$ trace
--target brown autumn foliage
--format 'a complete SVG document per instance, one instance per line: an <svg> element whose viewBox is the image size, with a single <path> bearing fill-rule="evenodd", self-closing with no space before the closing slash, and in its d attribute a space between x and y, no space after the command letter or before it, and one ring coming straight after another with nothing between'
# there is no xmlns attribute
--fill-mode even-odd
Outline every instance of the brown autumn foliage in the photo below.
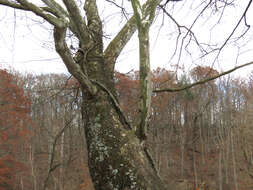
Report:
<svg viewBox="0 0 253 190"><path fill-rule="evenodd" d="M139 83L137 79L135 78L138 73L134 73L133 75L127 75L116 72L115 75L115 86L117 93L117 97L120 101L120 105L126 114L127 116L129 121L135 124L137 121L136 115L138 114L138 100L139 90L138 85Z"/></svg>
<svg viewBox="0 0 253 190"><path fill-rule="evenodd" d="M203 79L209 78L214 76L218 74L218 72L214 69L210 67L206 66L205 67L201 66L197 66L193 68L190 73L194 80L197 81ZM214 82L213 80L212 82Z"/></svg>
<svg viewBox="0 0 253 190"><path fill-rule="evenodd" d="M18 180L20 175L27 175L28 168L24 162L27 156L26 153L28 153L27 148L27 144L31 134L29 129L31 125L31 117L30 115L31 111L30 107L31 103L28 95L24 91L24 90L17 85L17 82L12 74L9 73L5 70L0 70L0 189L3 190L9 189L13 189L18 187ZM26 183L25 179L23 183Z"/></svg>
<svg viewBox="0 0 253 190"><path fill-rule="evenodd" d="M32 108L32 114L33 122L36 127L33 131L34 135L31 142L31 156L30 163L33 174L31 180L32 188L40 190L49 189L84 189L86 188L92 190L94 189L91 182L87 165L87 155L84 132L81 120L81 107L80 100L82 95L78 84L75 79L62 74L47 74L35 76L30 74L23 76L18 76L23 78L25 90L31 94Z"/></svg>
<svg viewBox="0 0 253 190"><path fill-rule="evenodd" d="M149 125L149 144L157 169L166 182L177 189L183 190L192 189L199 189L203 190L223 188L227 190L236 189L252 189L252 169L253 163L251 138L253 131L251 127L252 119L252 80L251 78L247 84L243 79L237 78L226 77L203 84L181 92L173 93L169 93L153 94L152 108L152 112ZM217 71L209 67L201 67L199 66L192 69L189 76L182 76L178 81L174 76L172 72L159 68L153 71L153 88L174 88L204 79L218 74ZM123 104L128 105L136 109L136 105L138 94L132 95L131 90L139 83L136 79L138 74L134 74L121 77L118 83L123 85L117 88L120 92L121 96L126 95L124 101L118 100ZM124 109L127 115L134 115L131 111L132 109Z"/></svg>
<svg viewBox="0 0 253 190"><path fill-rule="evenodd" d="M176 93L153 93L152 112L148 126L149 138L148 145L157 170L166 183L179 190L208 190L221 188L227 190L251 190L253 185L252 181L253 177L253 148L252 112L253 104L253 75L247 81L240 78L226 77ZM75 80L64 75L52 74L36 76L31 75L14 77L4 70L0 76L5 78L0 80L1 86L9 84L9 88L1 88L1 101L6 103L0 107L1 136L0 163L0 178L6 182L0 186L4 190L15 189L24 189L49 190L86 189L84 190L94 189L89 175L86 150L84 129L81 123L80 101L82 94ZM116 95L129 121L136 125L137 120L139 91L138 90L138 71L127 74L115 73ZM208 67L196 67L189 74L177 79L173 72L159 68L153 71L153 88L176 88L218 74L215 70ZM30 124L30 116L32 117L33 128ZM22 123L19 117L23 118ZM23 146L26 142L27 146Z"/></svg>

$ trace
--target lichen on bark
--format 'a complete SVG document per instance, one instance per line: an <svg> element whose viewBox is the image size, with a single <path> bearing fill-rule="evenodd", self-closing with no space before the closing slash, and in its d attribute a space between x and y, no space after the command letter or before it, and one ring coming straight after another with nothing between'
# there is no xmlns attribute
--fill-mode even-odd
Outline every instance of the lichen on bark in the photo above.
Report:
<svg viewBox="0 0 253 190"><path fill-rule="evenodd" d="M85 105L86 109L83 110L83 114L86 119L85 125L85 129L88 142L89 158L89 163L92 177L94 180L94 185L96 189L101 190L118 189L147 190L145 189L160 190L165 190L162 185L161 181L149 164L147 159L138 139L135 134L134 131L125 129L124 128L119 120L118 116L111 104L106 101L107 95L103 92L99 92L100 95L93 99L90 99L87 103L87 98Z"/></svg>
<svg viewBox="0 0 253 190"><path fill-rule="evenodd" d="M9 6L27 11L31 11L43 18L53 25L54 29L54 37L56 50L72 75L79 81L82 91L83 106L82 107L83 125L86 135L88 150L89 167L93 182L96 190L164 190L166 189L161 180L152 166L143 146L140 140L132 129L126 127L121 117L117 102L114 98L115 91L113 78L115 62L121 51L130 39L137 28L136 18L132 17L126 24L103 52L103 38L102 23L99 16L96 4L96 0L87 0L84 6L86 18L84 19L75 0L62 0L64 7L59 4L50 4L50 1L45 1L48 7L44 8L37 7L33 4L29 4L27 0L19 0L15 2L5 1ZM66 42L66 31L70 30L79 41L83 57L76 62ZM148 73L150 67L146 65L147 58L144 64L143 82L145 97L150 97L149 91L150 87L148 82L150 77ZM146 18L150 18L148 9L143 9L141 17ZM147 47L149 45L144 43L144 54L148 54ZM145 99L143 104L148 109L149 102ZM145 6L155 0L148 0ZM144 108L144 112L149 113Z"/></svg>
<svg viewBox="0 0 253 190"><path fill-rule="evenodd" d="M137 131L136 133L140 140L145 141L147 137L147 125L150 113L151 105L152 88L152 84L150 67L150 63L149 40L149 29L153 21L157 4L159 2L155 0L154 1L150 1L142 6L140 4L139 0L131 0L137 25L139 42L139 49L140 59L139 63L140 67L140 86L141 92L139 109L140 111L140 116L139 123L137 127Z"/></svg>

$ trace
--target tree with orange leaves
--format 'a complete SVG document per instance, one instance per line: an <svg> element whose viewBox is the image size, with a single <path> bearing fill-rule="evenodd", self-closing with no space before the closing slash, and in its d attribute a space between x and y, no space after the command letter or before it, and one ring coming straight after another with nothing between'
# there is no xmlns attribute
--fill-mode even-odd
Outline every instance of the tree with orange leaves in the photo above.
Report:
<svg viewBox="0 0 253 190"><path fill-rule="evenodd" d="M23 163L26 157L26 148L25 143L29 138L30 134L28 128L31 124L30 107L30 102L29 97L25 94L24 90L19 87L17 81L12 74L9 73L5 70L0 70L0 190L15 189L13 188L17 187L18 182L17 182L19 174L25 170L25 166ZM23 179L20 177L19 181Z"/></svg>

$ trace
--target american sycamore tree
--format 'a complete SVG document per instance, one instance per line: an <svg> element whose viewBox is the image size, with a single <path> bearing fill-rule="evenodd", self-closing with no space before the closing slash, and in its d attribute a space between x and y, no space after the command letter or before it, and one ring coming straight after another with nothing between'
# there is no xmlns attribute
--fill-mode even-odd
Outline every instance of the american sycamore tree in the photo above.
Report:
<svg viewBox="0 0 253 190"><path fill-rule="evenodd" d="M150 61L149 30L155 18L158 8L174 22L179 30L186 29L188 35L196 38L191 29L193 25L189 28L182 26L171 16L166 8L171 3L180 3L176 0L163 1L161 0L148 0L144 2L137 0L131 0L132 9L133 14L106 47L104 47L104 40L103 23L100 17L98 7L99 1L93 0L80 1L74 0L64 0L60 1L50 0L33 1L25 0L0 0L0 4L6 6L16 9L32 12L37 16L42 18L53 26L53 37L56 51L59 55L70 73L74 76L81 86L82 96L82 119L87 141L89 170L96 190L165 190L172 189L164 184L158 173L148 146L145 142L148 137L147 128L149 119L151 112L150 108L152 97L152 93L156 93L181 91L217 78L245 66L252 64L252 62L236 67L230 70L178 88L153 89L151 80ZM128 121L121 108L116 97L116 92L114 86L115 65L116 61L123 49L136 31L138 32L139 46L139 80L140 96L138 102L139 107L138 120L137 124L135 125ZM203 0L198 4L206 4L199 16L208 8L222 9L234 3L231 1L213 0L207 1ZM245 26L248 27L246 15L252 1L248 1L244 12L234 29L221 47L212 50L220 53L227 43L233 36L239 24L245 22ZM78 41L78 50L73 54L70 47L67 42L67 36L70 32ZM112 3L118 6L117 1L105 1ZM203 50L204 54L209 54L210 52ZM105 23L107 26L111 23Z"/></svg>

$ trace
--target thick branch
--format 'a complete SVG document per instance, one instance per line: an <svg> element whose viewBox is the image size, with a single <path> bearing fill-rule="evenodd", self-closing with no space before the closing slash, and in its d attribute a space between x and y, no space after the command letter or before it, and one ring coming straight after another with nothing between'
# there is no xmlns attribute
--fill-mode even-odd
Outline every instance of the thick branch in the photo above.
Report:
<svg viewBox="0 0 253 190"><path fill-rule="evenodd" d="M87 27L85 21L82 17L79 9L74 0L63 0L63 2L65 5L68 11L70 18L74 25L76 30L77 30L78 36L79 39L84 42L88 42L90 38L89 39L89 35Z"/></svg>
<svg viewBox="0 0 253 190"><path fill-rule="evenodd" d="M96 4L96 0L91 0L87 1L87 0L85 2L84 9L86 13L88 23L88 27L91 31L101 35L101 40L102 38L102 24L101 20L99 16L98 9Z"/></svg>
<svg viewBox="0 0 253 190"><path fill-rule="evenodd" d="M41 0L48 6L42 7L37 7L38 9L41 13L40 14L34 13L42 17L48 21L46 17L52 17L53 19L53 21L49 22L54 25L55 25L55 23L54 21L58 22L62 21L58 18L61 18L66 24L66 17L69 18L68 12L64 10L58 3L53 0ZM30 5L29 7L22 4L15 3L7 0L0 0L0 4L3 5L17 9L34 12L35 9L31 9ZM78 37L79 37L79 33L78 33L76 28L72 20L70 18L70 23L69 27L72 32ZM49 16L48 14L44 13L43 12L43 11L52 14ZM55 17L55 18L52 16L53 14ZM59 24L58 27L61 27ZM45 16L41 16L41 14L43 15ZM37 5L32 5L35 6ZM55 20L58 19L57 21Z"/></svg>
<svg viewBox="0 0 253 190"><path fill-rule="evenodd" d="M149 35L149 27L142 30L138 30L139 34L139 42L140 62L140 67L139 65L140 71L140 84L141 94L140 103L139 107L141 116L140 115L140 120L137 133L139 137L141 140L145 140L147 135L147 124L149 117L151 108L152 88L152 84L150 66Z"/></svg>
<svg viewBox="0 0 253 190"><path fill-rule="evenodd" d="M18 9L26 11L33 11L28 8L20 4L12 2L5 0L0 0L0 4L6 6L16 9ZM58 17L60 17L58 13L53 9L52 9L49 7L40 7L41 10L42 8L42 10L54 15Z"/></svg>
<svg viewBox="0 0 253 190"><path fill-rule="evenodd" d="M137 25L139 28L142 27L150 27L154 19L155 15L156 8L158 4L158 1L156 0L151 0L146 3L142 6L140 4L139 0L131 0L133 9L134 10L134 14L136 19Z"/></svg>
<svg viewBox="0 0 253 190"><path fill-rule="evenodd" d="M153 21L158 1L156 0L150 1L146 3L142 8L139 1L140 0L132 0L132 6L134 10L134 13L136 20L138 31L139 44L140 60L140 82L141 96L139 110L140 108L140 119L137 130L137 135L141 140L145 140L147 136L147 124L150 113L151 108L152 88L152 84L150 66L150 61L149 38L149 29Z"/></svg>
<svg viewBox="0 0 253 190"><path fill-rule="evenodd" d="M137 29L136 20L135 21L135 16L132 16L124 26L113 40L109 44L104 52L104 57L105 55L106 62L109 66L111 71L114 71L115 64L116 60L125 46L131 38L134 33ZM157 1L157 3L159 3L163 0L148 0L142 7L146 6L152 2ZM145 14L148 14L147 10L144 14L144 15L142 16L147 17Z"/></svg>
<svg viewBox="0 0 253 190"><path fill-rule="evenodd" d="M156 8L158 5L160 1L158 0L152 0L150 1L149 1L145 4L143 6L143 15L144 17L142 18L142 22L146 23L146 25L151 25L153 21L155 16Z"/></svg>
<svg viewBox="0 0 253 190"><path fill-rule="evenodd" d="M66 17L70 16L68 14L56 1L52 0L42 0L47 6L54 10L55 10L56 14L57 12L58 17L61 17L62 15Z"/></svg>
<svg viewBox="0 0 253 190"><path fill-rule="evenodd" d="M61 57L66 66L68 70L80 83L83 87L87 88L88 92L93 95L95 94L97 90L95 85L92 84L88 78L83 72L79 64L75 63L75 62L69 49L67 46L65 39L66 35L66 28L61 28L55 27L54 30L54 37L56 50Z"/></svg>
<svg viewBox="0 0 253 190"><path fill-rule="evenodd" d="M104 50L104 55L106 62L108 65L111 71L114 71L115 64L116 60L125 46L131 38L132 36L135 32L137 28L136 22L134 16L132 16L124 26L121 30L116 36L110 43L107 47L105 51Z"/></svg>
<svg viewBox="0 0 253 190"><path fill-rule="evenodd" d="M249 65L253 64L253 62L251 62L235 67L234 68L222 73L214 76L207 79L204 79L192 84L190 84L180 88L171 88L161 89L157 89L153 90L154 93L169 92L177 92L185 90L201 84L203 84L216 79L220 77L228 74L234 71Z"/></svg>
<svg viewBox="0 0 253 190"><path fill-rule="evenodd" d="M43 18L53 25L59 27L65 27L67 23L67 21L63 19L58 19L60 18L55 17L51 14L44 13L46 12L41 8L32 3L31 3L26 0L17 0L20 4L20 6L26 8L26 9L31 11L37 15Z"/></svg>
<svg viewBox="0 0 253 190"><path fill-rule="evenodd" d="M73 23L72 19L70 19L68 12L59 4L54 0L42 0L49 8L49 9L54 11L54 13L53 14L60 18L61 16L61 18L65 18L67 17L70 21L70 25L69 27L72 32L73 32L78 38L79 34L76 28L74 23Z"/></svg>
<svg viewBox="0 0 253 190"><path fill-rule="evenodd" d="M131 0L133 11L134 9L134 15L136 19L136 23L139 28L141 26L141 22L143 17L143 10L141 5L139 1L140 0Z"/></svg>
<svg viewBox="0 0 253 190"><path fill-rule="evenodd" d="M17 9L26 10L30 10L28 8L24 7L24 6L11 1L5 0L0 0L0 4L11 7Z"/></svg>

